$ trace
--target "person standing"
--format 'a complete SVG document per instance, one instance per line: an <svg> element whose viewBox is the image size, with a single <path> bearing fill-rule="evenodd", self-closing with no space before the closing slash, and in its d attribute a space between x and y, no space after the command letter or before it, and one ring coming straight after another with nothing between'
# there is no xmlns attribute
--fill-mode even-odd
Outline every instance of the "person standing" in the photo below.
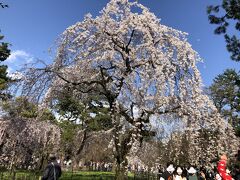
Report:
<svg viewBox="0 0 240 180"><path fill-rule="evenodd" d="M206 170L202 167L201 166L198 178L198 180L206 180Z"/></svg>
<svg viewBox="0 0 240 180"><path fill-rule="evenodd" d="M158 165L157 168L157 179L161 179L160 178L163 172L162 170L162 166L160 165Z"/></svg>
<svg viewBox="0 0 240 180"><path fill-rule="evenodd" d="M197 173L196 175L197 171L193 166L190 166L190 167L188 171L189 176L188 174L188 180L198 180Z"/></svg>
<svg viewBox="0 0 240 180"><path fill-rule="evenodd" d="M175 171L173 176L173 180L186 180L186 177L183 176L183 171L181 167L179 166L178 166Z"/></svg>
<svg viewBox="0 0 240 180"><path fill-rule="evenodd" d="M173 173L175 169L172 163L168 163L168 165L166 171L164 172L163 173L160 178L160 180L173 180Z"/></svg>
<svg viewBox="0 0 240 180"><path fill-rule="evenodd" d="M240 180L240 168L237 164L235 167L234 179L236 180Z"/></svg>
<svg viewBox="0 0 240 180"><path fill-rule="evenodd" d="M57 158L54 156L50 156L50 161L46 168L45 169L43 175L42 180L57 180L61 177L62 171L61 172L61 167L57 162Z"/></svg>
<svg viewBox="0 0 240 180"><path fill-rule="evenodd" d="M226 173L227 158L226 154L224 154L220 157L220 161L219 161L217 166L217 170L222 179L223 180L231 180L233 179L229 173L227 171Z"/></svg>

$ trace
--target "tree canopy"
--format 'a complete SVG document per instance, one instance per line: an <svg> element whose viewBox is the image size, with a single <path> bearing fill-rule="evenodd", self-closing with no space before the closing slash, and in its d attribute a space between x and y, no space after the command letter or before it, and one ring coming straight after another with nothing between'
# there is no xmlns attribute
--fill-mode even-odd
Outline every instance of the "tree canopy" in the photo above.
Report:
<svg viewBox="0 0 240 180"><path fill-rule="evenodd" d="M60 116L61 119L71 121L78 124L81 124L83 129L85 128L89 130L89 131L102 130L106 130L111 128L112 124L110 119L109 110L108 106L104 108L104 100L102 100L100 96L90 96L87 98L82 99L80 97L73 93L73 89L69 88L67 88L62 91L64 92L58 92L60 93L56 99L57 102L55 106L53 107Z"/></svg>
<svg viewBox="0 0 240 180"><path fill-rule="evenodd" d="M113 127L111 130L113 134L111 144L113 146L116 165L117 179L122 179L126 175L127 161L127 155L137 150L143 138L144 133L152 129L151 119L171 121L181 121L190 138L189 142L191 146L189 159L196 164L201 156L198 152L200 143L196 139L199 135L198 130L202 128L220 131L221 136L211 145L215 150L210 149L205 155L207 161L216 156L216 148L229 149L233 152L238 144L230 126L226 129L225 123L208 97L202 93L201 86L202 86L200 74L197 68L196 64L200 59L198 55L187 41L186 34L182 32L160 24L159 19L145 7L139 3L126 0L111 0L98 16L94 18L89 14L85 16L84 20L71 26L64 31L57 44L55 62L44 68L31 67L24 72L24 78L22 82L23 93L39 99L44 94L41 102L45 105L52 105L57 103L59 92L63 92L64 88L73 88L72 97L79 97L79 101L94 96L100 96L103 101L107 103ZM230 136L230 140L225 140Z"/></svg>
<svg viewBox="0 0 240 180"><path fill-rule="evenodd" d="M3 8L7 8L10 7L6 4L2 2L0 2L0 7Z"/></svg>
<svg viewBox="0 0 240 180"><path fill-rule="evenodd" d="M237 134L240 135L238 131L239 131L240 123L240 119L239 115L240 109L240 90L238 86L237 87L236 82L240 80L240 74L238 73L233 69L227 69L223 72L225 73L220 74L214 79L213 84L209 87L210 91L210 95L213 100L214 103L218 110L228 121L235 129Z"/></svg>
<svg viewBox="0 0 240 180"><path fill-rule="evenodd" d="M216 34L223 34L225 38L227 50L231 53L231 59L235 61L240 61L240 41L239 37L240 27L240 1L238 0L222 0L222 4L220 5L213 6L213 5L208 6L207 10L208 16L208 18L211 24L215 24L218 25L214 32ZM230 31L226 31L231 28L231 23L234 23L234 26L236 31L235 35L231 35Z"/></svg>
<svg viewBox="0 0 240 180"><path fill-rule="evenodd" d="M0 97L1 99L5 99L8 95L5 91L7 87L7 85L10 80L10 79L7 75L7 66L5 65L0 65ZM9 44L4 42L1 42L0 47L0 62L2 62L6 60L10 55ZM0 41L2 41L4 37L5 36L0 35Z"/></svg>
<svg viewBox="0 0 240 180"><path fill-rule="evenodd" d="M3 91L7 88L7 84L10 79L7 75L7 66L5 65L0 65L0 99L4 99L6 98L8 94L7 94ZM3 35L0 35L0 43L1 41L0 48L0 62L2 62L6 60L10 55L9 43L3 42L2 41L4 37ZM8 5L1 2L0 3L0 7L3 8L7 8L8 6Z"/></svg>

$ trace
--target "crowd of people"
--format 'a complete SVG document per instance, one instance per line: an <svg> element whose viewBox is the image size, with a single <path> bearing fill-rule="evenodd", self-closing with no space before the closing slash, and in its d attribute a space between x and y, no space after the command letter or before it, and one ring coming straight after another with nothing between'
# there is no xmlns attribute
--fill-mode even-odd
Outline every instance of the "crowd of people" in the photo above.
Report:
<svg viewBox="0 0 240 180"><path fill-rule="evenodd" d="M86 163L82 166L87 167L88 170L93 171L112 171L113 164L109 162L97 162L91 161Z"/></svg>
<svg viewBox="0 0 240 180"><path fill-rule="evenodd" d="M203 167L198 168L193 166L187 167L176 166L176 167L171 163L168 164L166 170L163 172L159 172L159 179L162 180L240 180L240 168L237 164L231 172L227 167L227 157L225 154L221 156L220 160L219 160L216 168L211 169Z"/></svg>
<svg viewBox="0 0 240 180"><path fill-rule="evenodd" d="M238 164L230 171L227 167L227 160L228 162L227 155L223 154L217 164L216 168L197 167L189 165L189 167L176 165L175 167L173 163L168 163L166 169L164 169L160 166L152 168L148 168L147 166L139 165L133 165L129 164L128 171L133 172L141 172L139 173L149 172L153 174L156 174L159 180L240 180L240 168ZM52 157L50 162L44 171L43 180L48 178L44 178L49 176L60 177L61 175L61 169L58 162L57 163L56 157ZM88 170L97 171L112 171L113 163L97 162L90 161L81 165L88 168ZM72 162L71 160L67 160L69 161L64 161L63 166L71 166Z"/></svg>

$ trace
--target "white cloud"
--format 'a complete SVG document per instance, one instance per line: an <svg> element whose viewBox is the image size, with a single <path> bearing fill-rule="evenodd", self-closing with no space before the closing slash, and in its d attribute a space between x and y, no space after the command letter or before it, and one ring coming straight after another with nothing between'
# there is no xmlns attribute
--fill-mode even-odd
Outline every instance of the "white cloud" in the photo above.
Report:
<svg viewBox="0 0 240 180"><path fill-rule="evenodd" d="M8 71L8 76L12 76L14 77L17 75L13 74L22 69L24 64L26 64L30 63L34 61L34 57L29 53L23 50L13 50L12 52L11 50L11 55L2 63L8 66L7 73ZM16 76L19 77L19 76L20 75Z"/></svg>
<svg viewBox="0 0 240 180"><path fill-rule="evenodd" d="M19 59L23 59L26 63L28 63L32 62L33 58L30 54L22 50L14 50L16 51L12 51L11 54L6 61L6 62L11 63L13 63Z"/></svg>

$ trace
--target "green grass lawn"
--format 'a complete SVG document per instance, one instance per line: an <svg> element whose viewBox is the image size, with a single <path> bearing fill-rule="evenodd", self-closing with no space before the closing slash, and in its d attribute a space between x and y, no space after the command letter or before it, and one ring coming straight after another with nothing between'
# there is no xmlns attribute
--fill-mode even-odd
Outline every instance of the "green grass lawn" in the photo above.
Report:
<svg viewBox="0 0 240 180"><path fill-rule="evenodd" d="M76 172L72 172L74 173L68 172L63 172L63 174L61 178L59 179L64 180L70 180L72 178L74 180L80 179L87 180L93 179L100 180L100 179L105 180L109 180L114 179L115 174L112 172L102 172L86 171L80 171ZM129 179L133 179L134 175L134 174L129 173L128 175Z"/></svg>
<svg viewBox="0 0 240 180"><path fill-rule="evenodd" d="M88 171L77 171L75 172L63 172L62 177L61 176L60 180L100 180L113 180L115 174L111 172L106 172ZM37 173L37 174L32 172L22 171L18 171L16 174L16 180L39 180L39 177L41 180L41 174ZM11 176L9 172L0 172L0 179L3 180L7 180L12 179L12 174ZM129 178L127 179L133 179L134 175L130 173L128 174Z"/></svg>
<svg viewBox="0 0 240 180"><path fill-rule="evenodd" d="M85 180L96 179L100 179L98 180L102 179L107 180L107 179L111 180L109 179L114 179L114 173L110 172L99 172L83 171L80 171L76 172L72 172L74 173L68 172L63 172L62 177L59 179L64 180L72 180L70 179L74 180L81 179Z"/></svg>

